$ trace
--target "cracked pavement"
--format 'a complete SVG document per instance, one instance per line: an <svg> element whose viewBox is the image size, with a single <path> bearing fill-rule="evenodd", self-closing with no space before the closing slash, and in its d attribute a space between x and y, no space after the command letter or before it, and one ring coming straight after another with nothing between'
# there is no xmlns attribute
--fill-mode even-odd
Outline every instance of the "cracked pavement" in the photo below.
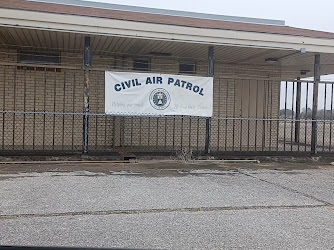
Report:
<svg viewBox="0 0 334 250"><path fill-rule="evenodd" d="M49 164L0 164L0 245L49 246L161 249L334 249L334 167L329 165L298 163L247 163L227 164L204 162L185 163L173 161L148 161L128 164L115 163Z"/></svg>

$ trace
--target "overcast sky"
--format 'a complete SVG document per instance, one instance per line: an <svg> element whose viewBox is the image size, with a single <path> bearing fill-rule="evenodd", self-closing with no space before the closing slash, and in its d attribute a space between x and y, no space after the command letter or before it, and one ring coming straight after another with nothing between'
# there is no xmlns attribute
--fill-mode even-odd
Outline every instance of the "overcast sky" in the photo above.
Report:
<svg viewBox="0 0 334 250"><path fill-rule="evenodd" d="M286 20L286 25L304 28L334 32L334 0L318 0L316 1L304 0L222 0L140 0L89 0L92 1L137 6L187 11L216 14L248 17Z"/></svg>

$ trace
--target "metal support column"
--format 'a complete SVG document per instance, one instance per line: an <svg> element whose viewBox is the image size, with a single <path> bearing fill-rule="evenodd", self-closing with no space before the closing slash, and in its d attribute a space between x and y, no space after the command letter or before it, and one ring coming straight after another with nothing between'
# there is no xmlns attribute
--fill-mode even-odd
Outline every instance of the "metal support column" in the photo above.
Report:
<svg viewBox="0 0 334 250"><path fill-rule="evenodd" d="M315 57L314 68L314 78L313 95L313 99L312 118L312 129L311 148L311 152L314 154L318 153L317 152L317 121L318 101L318 90L320 79L321 74L320 71L320 55L316 53Z"/></svg>
<svg viewBox="0 0 334 250"><path fill-rule="evenodd" d="M298 77L297 80L297 85L296 102L296 113L295 120L296 118L295 127L295 142L298 143L299 143L300 139L300 118L301 100L301 86L300 77Z"/></svg>
<svg viewBox="0 0 334 250"><path fill-rule="evenodd" d="M209 154L211 151L211 117L207 117L209 118L206 118L206 132L205 149L206 153ZM214 77L214 47L212 46L210 46L208 50L208 76L210 77Z"/></svg>
<svg viewBox="0 0 334 250"><path fill-rule="evenodd" d="M83 153L88 153L88 142L89 134L88 136L89 122L89 96L90 90L89 92L90 86L89 69L91 66L91 54L90 41L90 37L85 37L84 59L83 66L85 83L84 81L84 107L83 114L84 112L83 121Z"/></svg>

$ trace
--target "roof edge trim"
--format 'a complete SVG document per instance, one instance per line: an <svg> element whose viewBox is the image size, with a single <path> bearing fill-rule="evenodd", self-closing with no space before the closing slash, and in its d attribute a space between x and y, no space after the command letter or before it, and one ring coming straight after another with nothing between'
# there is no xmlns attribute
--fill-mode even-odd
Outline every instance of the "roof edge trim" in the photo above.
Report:
<svg viewBox="0 0 334 250"><path fill-rule="evenodd" d="M268 25L281 26L285 26L285 21L281 20L267 19L247 17L243 17L223 15L202 13L184 11L163 9L144 7L131 6L125 5L106 3L88 1L78 0L25 0L32 2L51 3L55 4L75 6L103 9L123 11L136 12L148 14L152 14L173 16L182 17L186 17L202 19L224 21L235 22Z"/></svg>

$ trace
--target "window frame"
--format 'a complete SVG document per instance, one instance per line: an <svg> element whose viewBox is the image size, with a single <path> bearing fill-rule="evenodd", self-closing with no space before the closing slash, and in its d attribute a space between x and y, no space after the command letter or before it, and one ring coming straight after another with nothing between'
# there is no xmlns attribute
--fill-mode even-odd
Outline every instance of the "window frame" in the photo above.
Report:
<svg viewBox="0 0 334 250"><path fill-rule="evenodd" d="M179 62L179 74L183 74L196 75L197 73L197 66L196 62L193 62L187 61L185 62ZM181 70L181 66L190 66L190 64L192 68L193 67L192 71Z"/></svg>
<svg viewBox="0 0 334 250"><path fill-rule="evenodd" d="M18 63L25 64L45 65L56 66L60 66L61 64L61 55L60 53L50 52L30 51L24 50L22 50L18 52ZM45 56L46 60L41 60L38 58L43 58ZM57 60L47 60L51 58L54 59L54 58ZM27 58L22 58L22 57L26 57Z"/></svg>
<svg viewBox="0 0 334 250"><path fill-rule="evenodd" d="M151 71L151 60L147 58L134 58L132 61L132 70L136 71L140 71L147 72ZM147 62L147 68L137 67L135 67L135 63L142 64L144 64L144 61Z"/></svg>

